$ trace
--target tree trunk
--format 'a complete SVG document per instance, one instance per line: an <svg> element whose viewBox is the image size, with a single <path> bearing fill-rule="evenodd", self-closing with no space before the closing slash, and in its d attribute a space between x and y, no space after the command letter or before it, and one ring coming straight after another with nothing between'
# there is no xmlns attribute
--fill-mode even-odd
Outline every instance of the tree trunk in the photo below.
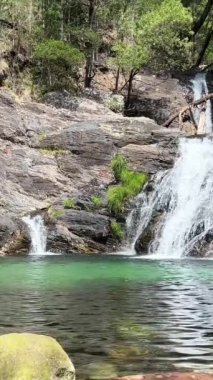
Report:
<svg viewBox="0 0 213 380"><path fill-rule="evenodd" d="M193 27L194 35L196 35L199 31L203 25L210 12L213 5L213 0L208 0L202 14L201 15L199 19L195 22Z"/></svg>
<svg viewBox="0 0 213 380"><path fill-rule="evenodd" d="M132 92L133 82L134 76L137 74L133 71L135 70L131 70L128 83L128 91L127 95L126 108L128 108L130 104L131 96Z"/></svg>
<svg viewBox="0 0 213 380"><path fill-rule="evenodd" d="M96 50L92 49L87 58L85 73L85 88L89 88L91 87L91 83L95 75L94 64L95 51ZM88 23L90 28L94 30L94 26L96 13L97 0L89 0L89 4Z"/></svg>
<svg viewBox="0 0 213 380"><path fill-rule="evenodd" d="M197 59L195 66L197 67L201 64L207 49L210 43L212 37L213 31L213 29L210 29L206 37L202 48Z"/></svg>
<svg viewBox="0 0 213 380"><path fill-rule="evenodd" d="M116 79L114 92L117 93L118 93L119 82L120 74L120 67L118 67L116 75Z"/></svg>
<svg viewBox="0 0 213 380"><path fill-rule="evenodd" d="M89 27L93 28L91 27L93 26L95 21L96 7L96 0L89 0L89 16L88 14Z"/></svg>
<svg viewBox="0 0 213 380"><path fill-rule="evenodd" d="M95 75L94 64L94 52L93 50L88 58L87 57L85 72L85 88L89 88L91 87L91 83Z"/></svg>
<svg viewBox="0 0 213 380"><path fill-rule="evenodd" d="M61 18L60 33L60 39L63 40L64 38L64 5L63 0L61 0Z"/></svg>

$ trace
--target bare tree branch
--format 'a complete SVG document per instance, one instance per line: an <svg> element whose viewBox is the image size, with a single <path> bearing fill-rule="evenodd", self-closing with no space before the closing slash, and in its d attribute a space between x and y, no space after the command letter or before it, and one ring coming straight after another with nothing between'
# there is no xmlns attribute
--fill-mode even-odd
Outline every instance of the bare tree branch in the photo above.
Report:
<svg viewBox="0 0 213 380"><path fill-rule="evenodd" d="M194 107L195 107L211 99L213 99L213 93L211 93L199 99L188 105L184 107L180 110L171 116L162 126L168 128L173 121L181 115L187 111L188 111Z"/></svg>

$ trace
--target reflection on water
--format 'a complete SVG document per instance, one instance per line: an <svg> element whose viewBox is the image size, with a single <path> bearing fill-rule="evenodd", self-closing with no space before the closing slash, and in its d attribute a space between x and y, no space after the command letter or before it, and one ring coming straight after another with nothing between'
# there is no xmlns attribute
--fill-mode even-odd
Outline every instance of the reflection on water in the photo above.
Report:
<svg viewBox="0 0 213 380"><path fill-rule="evenodd" d="M31 258L25 259L4 258L0 260L0 334L15 331L27 331L48 334L57 338L65 349L72 357L81 378L86 370L88 364L96 362L111 362L121 374L174 369L181 368L204 370L213 369L213 261L199 261L163 262L124 259L120 257L96 258L80 258L50 257L37 259Z"/></svg>

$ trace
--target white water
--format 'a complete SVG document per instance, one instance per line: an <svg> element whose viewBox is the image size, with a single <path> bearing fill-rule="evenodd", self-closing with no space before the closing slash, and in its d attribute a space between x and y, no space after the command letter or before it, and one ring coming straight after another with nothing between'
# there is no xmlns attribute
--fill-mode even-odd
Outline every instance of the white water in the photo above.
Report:
<svg viewBox="0 0 213 380"><path fill-rule="evenodd" d="M203 241L210 232L213 233L213 139L207 138L181 138L179 145L179 153L178 158L172 170L159 174L156 179L155 184L155 189L150 196L143 195L139 222L132 244L132 251L133 253L135 243L141 234L151 221L153 217L160 211L158 221L155 225L154 238L149 247L149 254L157 258L179 258L187 255L193 251L199 250L199 243ZM198 99L208 92L206 81L204 75L199 74L193 81L194 100ZM211 102L207 106L205 126L206 132L212 132ZM199 109L195 114L196 122L199 118ZM132 222L130 217L129 223L130 227Z"/></svg>
<svg viewBox="0 0 213 380"><path fill-rule="evenodd" d="M206 73L201 73L197 74L194 80L192 80L193 100L195 101L208 94L208 89L206 79ZM206 126L205 124L206 129L206 133L212 133L212 119L211 102L209 99L206 104ZM194 115L196 123L198 123L199 119L199 108L198 108L194 111Z"/></svg>
<svg viewBox="0 0 213 380"><path fill-rule="evenodd" d="M47 234L43 219L40 215L38 215L32 218L28 217L24 217L23 220L27 225L29 229L31 240L31 249L30 254L33 255L45 255L47 254L46 250L46 246Z"/></svg>

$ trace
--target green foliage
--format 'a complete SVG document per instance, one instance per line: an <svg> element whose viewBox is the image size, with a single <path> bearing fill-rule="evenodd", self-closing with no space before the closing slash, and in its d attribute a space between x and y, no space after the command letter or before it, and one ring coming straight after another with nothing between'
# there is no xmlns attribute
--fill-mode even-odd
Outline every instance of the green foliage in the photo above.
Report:
<svg viewBox="0 0 213 380"><path fill-rule="evenodd" d="M116 181L120 181L121 179L122 172L127 169L127 162L126 158L122 155L120 154L116 154L112 160L111 165L112 170Z"/></svg>
<svg viewBox="0 0 213 380"><path fill-rule="evenodd" d="M67 209L71 209L75 208L76 204L76 201L74 199L68 198L64 201L64 208Z"/></svg>
<svg viewBox="0 0 213 380"><path fill-rule="evenodd" d="M119 100L114 97L115 98L111 97L113 98L109 98L106 102L105 105L112 111L116 113L121 113L123 110L124 106Z"/></svg>
<svg viewBox="0 0 213 380"><path fill-rule="evenodd" d="M145 183L147 182L148 178L147 174L142 173L138 173L134 171L128 170L123 170L121 176L121 181L123 185L123 186L127 187L128 191L128 197L131 198L132 198L138 194L142 189Z"/></svg>
<svg viewBox="0 0 213 380"><path fill-rule="evenodd" d="M111 225L111 230L114 238L120 241L122 241L125 235L124 230L121 224L116 222L112 222Z"/></svg>
<svg viewBox="0 0 213 380"><path fill-rule="evenodd" d="M127 162L124 156L120 155L116 155L112 162L112 167L116 180L120 181L122 185L116 186L110 186L107 192L108 206L110 210L113 214L117 215L123 212L125 207L126 202L138 195L143 188L148 179L147 174L143 173L138 173L138 172L127 169Z"/></svg>
<svg viewBox="0 0 213 380"><path fill-rule="evenodd" d="M86 55L92 51L90 50L97 49L98 49L101 44L102 40L101 34L90 28L72 28L69 30L71 39L73 44L79 48Z"/></svg>
<svg viewBox="0 0 213 380"><path fill-rule="evenodd" d="M147 47L150 57L150 65L156 69L183 69L188 68L191 62L192 44L190 39L193 19L190 9L183 6L181 0L165 0L153 10L143 15L140 20L138 25L139 29L138 38L139 43Z"/></svg>
<svg viewBox="0 0 213 380"><path fill-rule="evenodd" d="M51 207L50 207L48 211L48 214L51 218L56 219L64 216L64 211L62 210L55 209Z"/></svg>
<svg viewBox="0 0 213 380"><path fill-rule="evenodd" d="M103 207L101 206L103 205L102 198L99 196L94 195L92 196L91 197L91 202L92 202L94 207L97 208Z"/></svg>
<svg viewBox="0 0 213 380"><path fill-rule="evenodd" d="M107 192L108 207L111 212L116 215L118 215L124 211L124 209L125 203L128 198L128 190L126 187L122 186L110 186Z"/></svg>
<svg viewBox="0 0 213 380"><path fill-rule="evenodd" d="M146 45L143 45L139 43L133 43L135 44L121 42L116 44L113 48L113 50L116 54L115 63L120 67L127 71L136 70L137 70L141 69L144 65L148 63L149 59L149 51Z"/></svg>
<svg viewBox="0 0 213 380"><path fill-rule="evenodd" d="M205 47L206 38L212 27L213 6L208 9L207 16L194 36L195 26L200 19L209 1L205 0L103 0L96 1L68 0L61 1L57 0L0 0L0 6L1 19L0 26L0 54L5 57L9 57L10 86L14 91L18 87L22 92L25 71L33 80L31 90L33 94L42 93L46 91L66 89L76 91L80 89L83 82L81 69L86 59L86 67L84 74L90 83L96 73L96 62L99 58L100 53L108 55L117 67L122 68L131 79L129 89L130 94L134 75L145 66L155 71L164 70L183 70L190 67L196 62L200 52L205 48L201 61L205 63L212 63L212 41L209 41ZM113 103L111 109L118 112L118 106ZM85 86L88 81L84 80Z"/></svg>
<svg viewBox="0 0 213 380"><path fill-rule="evenodd" d="M46 61L51 64L51 63L58 64L62 63L68 66L76 66L81 64L84 60L84 55L76 48L71 46L67 43L63 41L57 40L48 40L39 44L38 44L35 50L35 58L40 59Z"/></svg>
<svg viewBox="0 0 213 380"><path fill-rule="evenodd" d="M36 67L40 69L35 71L34 76L35 80L39 80L41 75L43 83L43 91L58 90L65 88L69 90L73 87L73 78L75 78L78 68L83 64L84 60L84 55L76 48L63 41L55 40L47 40L39 44L36 47L34 55L34 59L41 63Z"/></svg>

